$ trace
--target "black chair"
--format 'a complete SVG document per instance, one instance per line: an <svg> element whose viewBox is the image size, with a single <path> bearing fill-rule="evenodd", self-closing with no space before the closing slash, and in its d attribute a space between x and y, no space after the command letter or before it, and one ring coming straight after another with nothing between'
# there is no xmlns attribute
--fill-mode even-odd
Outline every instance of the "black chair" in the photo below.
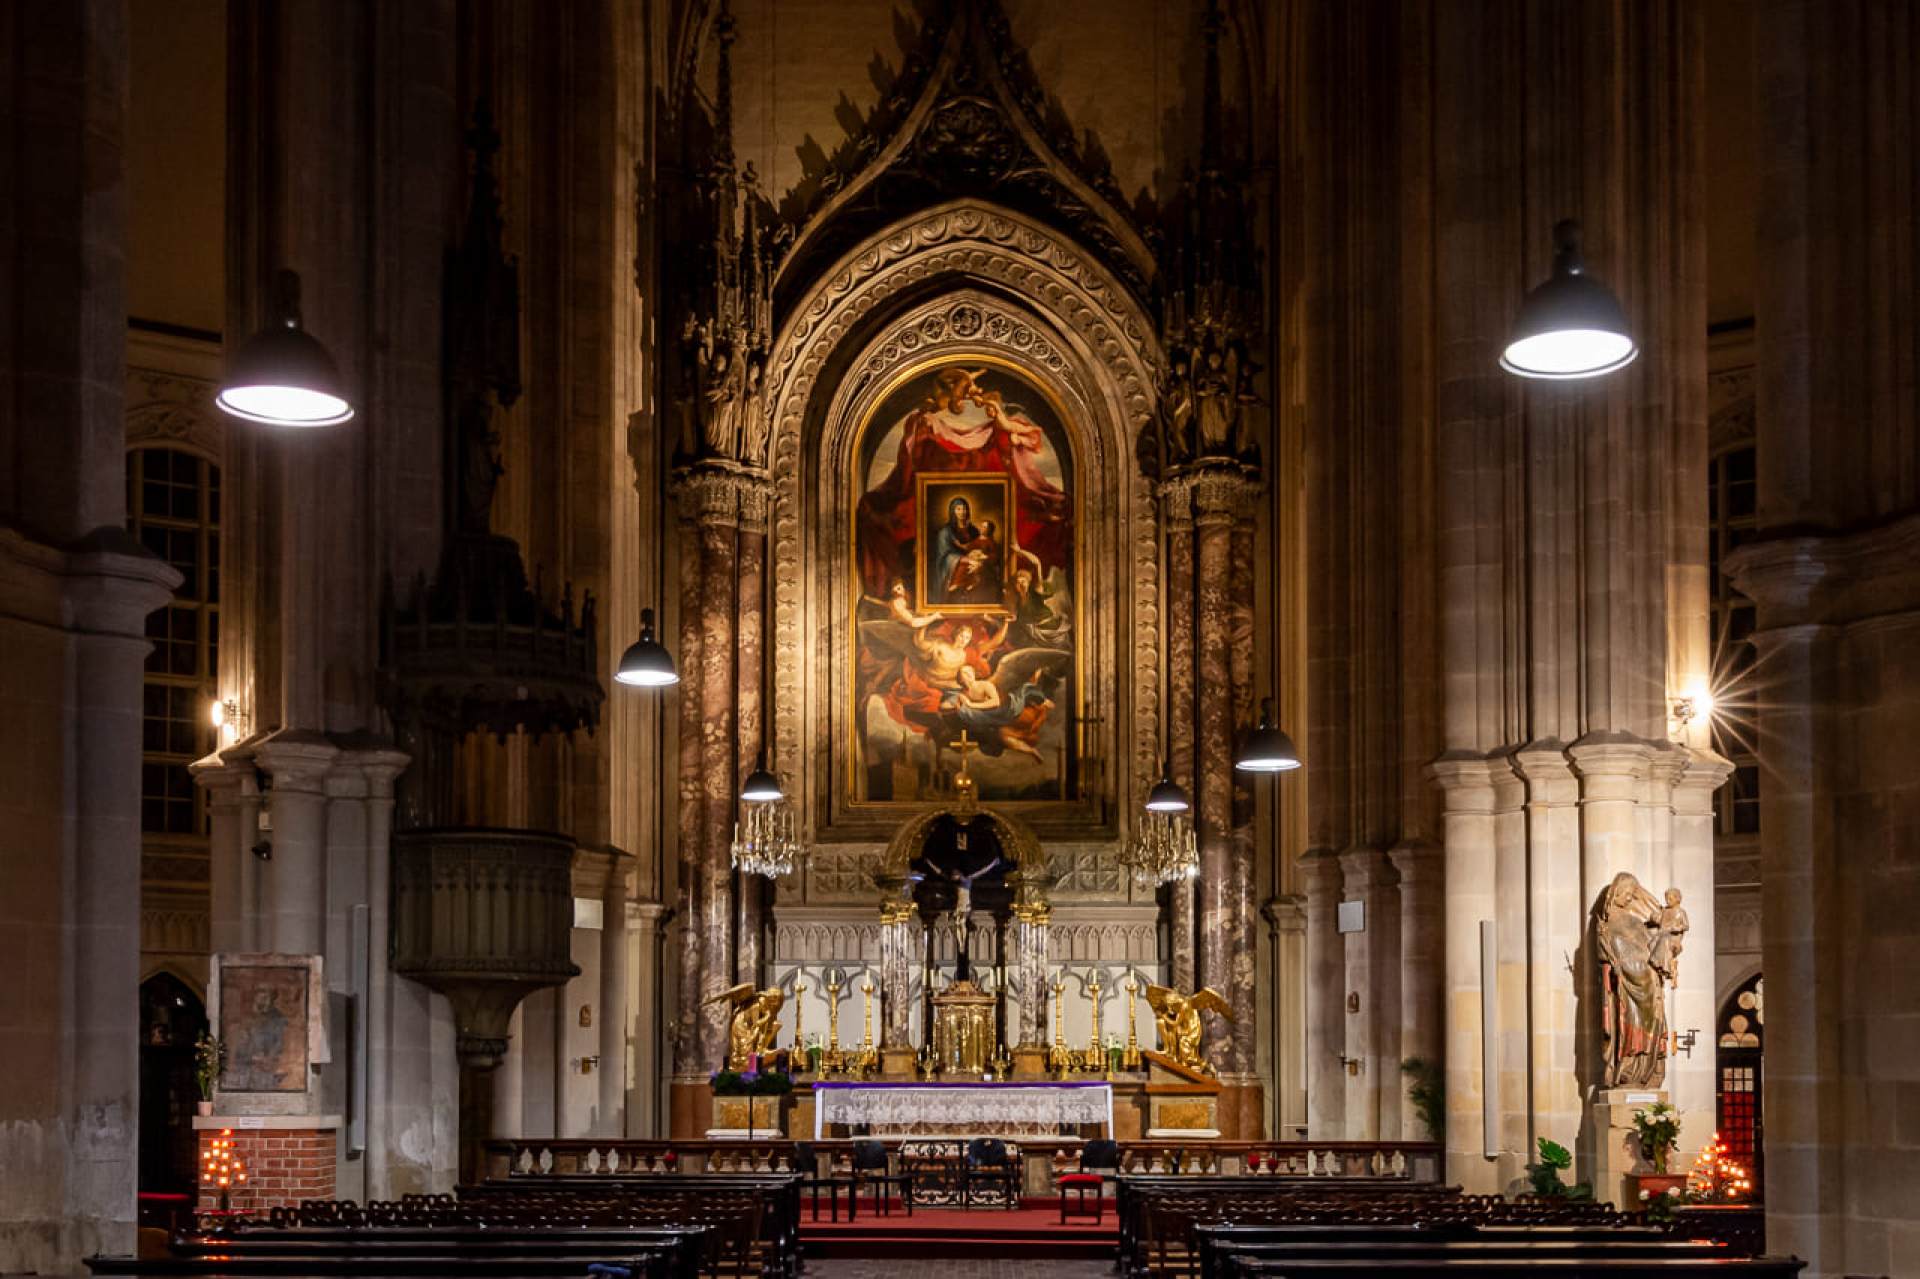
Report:
<svg viewBox="0 0 1920 1279"><path fill-rule="evenodd" d="M975 1138L968 1143L966 1163L967 1187L964 1205L970 1209L972 1202L972 1184L978 1182L990 1186L998 1185L1003 1189L1007 1210L1017 1209L1019 1205L1019 1168L1003 1141L993 1138Z"/></svg>
<svg viewBox="0 0 1920 1279"><path fill-rule="evenodd" d="M1061 1174L1057 1179L1060 1196L1060 1224L1065 1224L1069 1214L1069 1195L1074 1199L1073 1215L1087 1216L1085 1200L1090 1194L1094 1201L1092 1215L1097 1226L1103 1218L1105 1173L1119 1169L1120 1150L1118 1142L1108 1139L1097 1139L1087 1143L1083 1148L1076 1171Z"/></svg>
<svg viewBox="0 0 1920 1279"><path fill-rule="evenodd" d="M838 1197L844 1192L848 1200L849 1220L854 1220L855 1206L855 1179L850 1176L822 1172L819 1166L819 1154L810 1142L795 1142L795 1167L802 1175L801 1190L811 1194L811 1220L818 1220L821 1190L827 1191L831 1221L838 1222Z"/></svg>
<svg viewBox="0 0 1920 1279"><path fill-rule="evenodd" d="M910 1217L913 1209L913 1176L910 1170L892 1171L888 1149L882 1142L875 1140L861 1140L854 1143L852 1154L853 1197L856 1204L860 1188L864 1186L876 1187L875 1200L879 1215L890 1215L890 1196L892 1189L897 1187Z"/></svg>

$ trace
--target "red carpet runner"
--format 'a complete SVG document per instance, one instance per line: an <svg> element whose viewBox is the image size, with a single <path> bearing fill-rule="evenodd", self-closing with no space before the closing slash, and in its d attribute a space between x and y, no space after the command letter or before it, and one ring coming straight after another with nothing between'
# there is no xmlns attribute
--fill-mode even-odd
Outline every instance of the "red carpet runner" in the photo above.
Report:
<svg viewBox="0 0 1920 1279"><path fill-rule="evenodd" d="M840 1222L829 1221L824 1201L820 1221L812 1220L810 1204L803 1198L800 1230L806 1256L822 1258L980 1258L1011 1257L1094 1260L1112 1260L1117 1244L1117 1220L1110 1202L1097 1228L1091 1216L1071 1216L1061 1225L1056 1201L1031 1199L1019 1210L980 1207L970 1210L920 1208L909 1218L896 1202L891 1215L875 1215L863 1199L857 1221L847 1222L843 1206Z"/></svg>

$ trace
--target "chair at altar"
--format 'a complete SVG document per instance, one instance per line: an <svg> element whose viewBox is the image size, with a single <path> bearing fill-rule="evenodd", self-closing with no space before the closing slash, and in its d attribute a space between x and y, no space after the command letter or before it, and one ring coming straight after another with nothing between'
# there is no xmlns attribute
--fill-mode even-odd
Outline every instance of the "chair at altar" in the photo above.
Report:
<svg viewBox="0 0 1920 1279"><path fill-rule="evenodd" d="M852 1197L857 1201L861 1187L874 1186L874 1202L879 1215L890 1215L890 1194L897 1187L909 1217L913 1211L914 1173L904 1159L898 1172L892 1169L888 1148L880 1141L862 1140L855 1142L852 1153Z"/></svg>
<svg viewBox="0 0 1920 1279"><path fill-rule="evenodd" d="M857 1194L854 1176L834 1173L831 1168L823 1172L820 1167L820 1155L812 1143L801 1141L795 1143L794 1167L802 1173L801 1191L811 1195L811 1213L813 1221L818 1219L821 1191L826 1191L829 1200L830 1220L838 1222L839 1196L844 1192L848 1201L849 1221L853 1220L857 1207Z"/></svg>
<svg viewBox="0 0 1920 1279"><path fill-rule="evenodd" d="M1085 1144L1076 1170L1062 1173L1056 1178L1060 1196L1060 1223L1065 1224L1069 1214L1069 1195L1074 1201L1073 1215L1087 1215L1086 1198L1090 1193L1094 1201L1092 1212L1097 1225L1103 1217L1105 1172L1118 1172L1120 1149L1118 1143L1109 1139L1098 1139Z"/></svg>
<svg viewBox="0 0 1920 1279"><path fill-rule="evenodd" d="M1019 1206L1020 1165L1003 1141L993 1138L980 1137L969 1141L966 1151L966 1180L968 1192L965 1197L965 1206L970 1208L973 1201L973 1186L977 1183L984 1188L997 1188L1004 1194L1006 1207L1011 1211Z"/></svg>

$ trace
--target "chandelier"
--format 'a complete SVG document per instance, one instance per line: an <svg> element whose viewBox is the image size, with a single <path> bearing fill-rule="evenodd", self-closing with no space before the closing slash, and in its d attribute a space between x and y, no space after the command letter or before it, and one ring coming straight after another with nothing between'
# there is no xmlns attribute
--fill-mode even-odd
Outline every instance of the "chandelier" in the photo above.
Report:
<svg viewBox="0 0 1920 1279"><path fill-rule="evenodd" d="M747 874L756 874L775 879L793 873L804 851L798 836L798 823L791 803L785 798L764 802L746 802L742 804L744 821L736 821L731 849L731 864L734 869Z"/></svg>
<svg viewBox="0 0 1920 1279"><path fill-rule="evenodd" d="M1186 813L1149 810L1142 814L1133 841L1122 850L1120 865L1131 872L1135 883L1149 888L1168 883L1192 879L1198 874L1199 860L1196 832Z"/></svg>

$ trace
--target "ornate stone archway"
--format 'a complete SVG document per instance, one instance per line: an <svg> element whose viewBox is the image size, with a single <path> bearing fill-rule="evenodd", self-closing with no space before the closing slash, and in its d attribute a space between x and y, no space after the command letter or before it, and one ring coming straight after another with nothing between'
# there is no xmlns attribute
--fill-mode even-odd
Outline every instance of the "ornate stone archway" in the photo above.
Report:
<svg viewBox="0 0 1920 1279"><path fill-rule="evenodd" d="M773 752L779 767L808 798L813 829L876 842L885 835L879 825L849 821L833 807L831 762L815 745L831 738L838 620L829 548L851 500L843 482L861 413L893 370L942 355L993 354L1050 386L1084 416L1085 488L1100 499L1090 530L1091 633L1098 648L1087 688L1105 721L1100 734L1114 761L1093 807L1072 814L1083 824L1092 815L1109 842L1131 798L1151 783L1159 734L1159 566L1153 492L1133 460L1133 442L1152 414L1160 357L1151 326L1130 293L1086 252L1030 218L981 201L962 200L912 215L858 246L810 287L777 337L768 364L773 502L771 529Z"/></svg>

